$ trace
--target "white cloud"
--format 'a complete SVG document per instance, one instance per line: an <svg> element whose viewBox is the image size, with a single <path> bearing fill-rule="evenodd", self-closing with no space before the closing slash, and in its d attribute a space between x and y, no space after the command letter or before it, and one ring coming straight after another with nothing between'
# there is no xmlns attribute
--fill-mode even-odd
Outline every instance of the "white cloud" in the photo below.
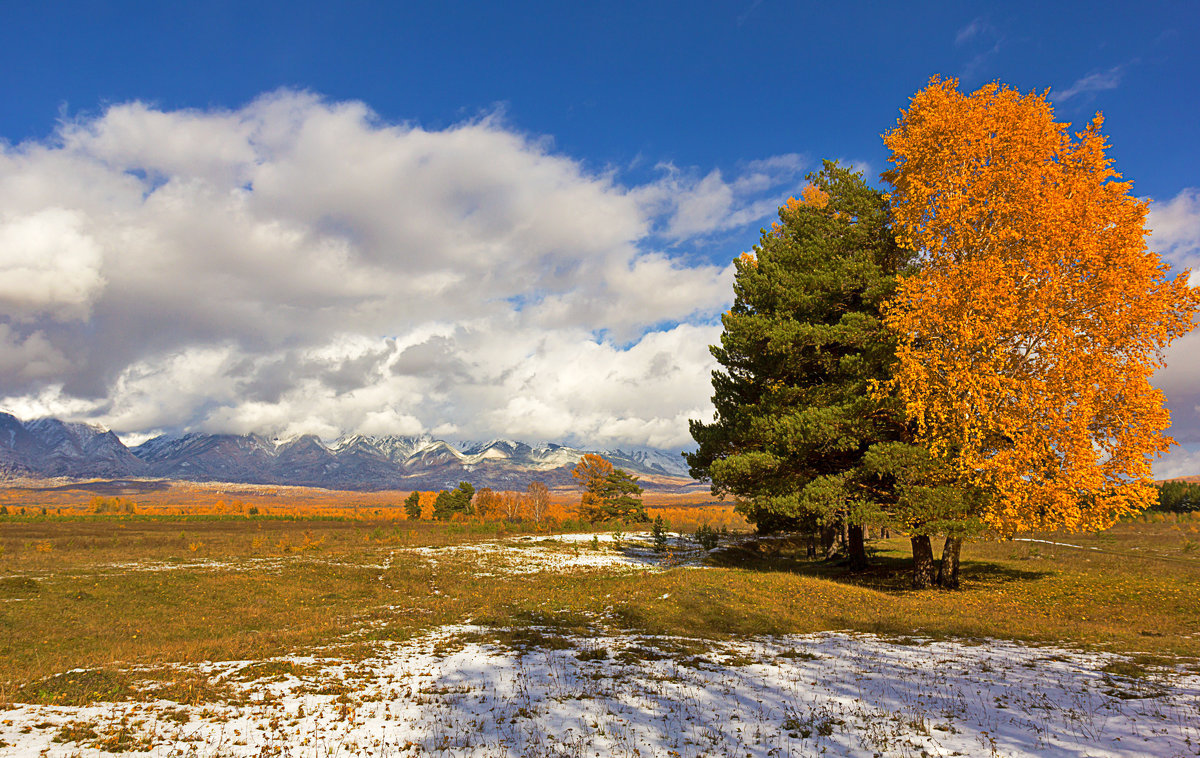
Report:
<svg viewBox="0 0 1200 758"><path fill-rule="evenodd" d="M969 60L960 67L959 79L972 80L992 62L1003 46L1004 39L1000 31L983 17L977 17L965 26L959 28L955 34L954 45L966 51L974 51Z"/></svg>
<svg viewBox="0 0 1200 758"><path fill-rule="evenodd" d="M14 376L23 381L48 379L55 377L70 367L69 359L49 343L42 331L36 331L24 338L19 337L8 325L0 323L0 375Z"/></svg>
<svg viewBox="0 0 1200 758"><path fill-rule="evenodd" d="M1194 330L1171 343L1164 355L1166 365L1153 376L1153 383L1167 396L1172 422L1171 433L1180 443L1194 445L1200 442L1200 389L1195 378L1200 375L1200 331ZM1197 270L1200 266L1200 189L1187 188L1168 201L1158 201L1151 204L1147 225L1150 230L1149 246L1177 270L1192 268L1189 283L1196 286ZM1156 477L1200 474L1200 466L1191 471L1175 470L1180 466L1190 466L1195 460L1176 451L1155 466ZM1176 473L1164 474L1160 471L1172 471Z"/></svg>
<svg viewBox="0 0 1200 758"><path fill-rule="evenodd" d="M662 175L658 181L634 190L633 194L650 215L664 218L664 233L671 239L684 240L746 226L771 215L783 199L798 192L802 185L807 161L798 154L787 154L747 163L738 176L729 181L720 170L715 169L702 176L680 169L669 163L659 164Z"/></svg>
<svg viewBox="0 0 1200 758"><path fill-rule="evenodd" d="M1117 66L1102 72L1094 72L1075 81L1071 86L1060 92L1051 94L1054 101L1064 101L1079 95L1085 95L1117 88L1120 84L1122 78L1124 66Z"/></svg>
<svg viewBox="0 0 1200 758"><path fill-rule="evenodd" d="M1200 188L1186 188L1167 203L1152 203L1147 225L1152 231L1150 247L1169 260L1178 262L1188 267L1194 267L1200 255Z"/></svg>
<svg viewBox="0 0 1200 758"><path fill-rule="evenodd" d="M55 320L85 319L105 283L100 271L102 253L97 243L81 230L83 219L80 214L57 208L47 208L28 215L0 218L0 312L18 320L28 320L37 316L45 316Z"/></svg>
<svg viewBox="0 0 1200 758"><path fill-rule="evenodd" d="M966 43L989 28L985 21L981 18L977 18L958 30L955 36L955 45L960 46Z"/></svg>
<svg viewBox="0 0 1200 758"><path fill-rule="evenodd" d="M729 172L664 167L649 185L623 186L613 173L597 173L489 116L437 131L383 122L362 103L331 103L311 94L283 91L265 96L237 110L165 111L139 102L114 106L98 116L66 123L52 140L0 147L0 383L6 394L0 405L22 416L53 415L105 423L131 438L163 429L277 433L434 433L676 447L688 444L686 418L707 415L714 319L730 302L733 249L719 251L717 265L693 251L698 237L758 225L800 186L804 160L792 154L746 163Z"/></svg>
<svg viewBox="0 0 1200 758"><path fill-rule="evenodd" d="M1154 463L1152 467L1152 476L1158 480L1200 475L1200 450L1192 449L1185 447L1176 447L1162 458Z"/></svg>

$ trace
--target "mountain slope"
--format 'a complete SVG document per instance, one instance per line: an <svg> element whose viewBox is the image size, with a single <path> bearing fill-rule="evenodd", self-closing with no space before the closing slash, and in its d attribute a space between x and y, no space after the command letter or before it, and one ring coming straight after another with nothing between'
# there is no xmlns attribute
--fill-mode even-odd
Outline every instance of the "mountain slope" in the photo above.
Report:
<svg viewBox="0 0 1200 758"><path fill-rule="evenodd" d="M693 484L681 459L660 451L634 450L591 451L552 444L533 445L506 439L454 444L430 437L347 435L328 446L312 435L282 440L255 435L195 434L156 437L130 450L111 432L91 425L65 422L51 418L22 422L10 414L0 413L0 474L108 478L145 476L196 481L224 481L263 484L315 486L342 489L442 489L467 480L477 487L520 490L536 479L554 487L572 485L571 469L586 452L600 453L615 465L641 477L648 488L674 488Z"/></svg>
<svg viewBox="0 0 1200 758"><path fill-rule="evenodd" d="M0 464L9 469L48 476L111 477L137 476L146 474L146 464L132 453L113 432L92 425L66 422L56 419L46 418L24 423L9 414L0 414Z"/></svg>

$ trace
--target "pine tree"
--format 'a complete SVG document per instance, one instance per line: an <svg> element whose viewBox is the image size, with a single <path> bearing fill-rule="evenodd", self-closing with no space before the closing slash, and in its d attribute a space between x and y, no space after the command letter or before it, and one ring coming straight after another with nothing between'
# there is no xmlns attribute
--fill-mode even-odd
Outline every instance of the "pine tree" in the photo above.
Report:
<svg viewBox="0 0 1200 758"><path fill-rule="evenodd" d="M886 197L865 184L860 174L827 161L798 201L791 199L779 212L780 222L764 233L757 247L736 260L735 305L723 318L722 345L710 348L723 369L713 373L715 416L711 423L693 420L690 428L699 450L686 456L693 476L711 482L715 496L734 495L738 509L763 532L848 526L849 559L856 568L866 564L862 525L884 521L897 496L878 459L869 468L863 461L872 444L907 441L908 431L896 401L874 397L872 387L887 379L895 344L881 323L880 306L894 291L896 277L908 264L909 254L897 247L889 227Z"/></svg>
<svg viewBox="0 0 1200 758"><path fill-rule="evenodd" d="M594 454L585 454L571 473L584 490L578 512L580 517L592 523L616 519L628 522L644 522L649 520L641 500L642 488L637 483L638 479L622 469L614 469L611 463L602 457Z"/></svg>
<svg viewBox="0 0 1200 758"><path fill-rule="evenodd" d="M407 517L411 520L419 519L421 515L420 496L420 492L414 491L408 496L404 502L404 506Z"/></svg>
<svg viewBox="0 0 1200 758"><path fill-rule="evenodd" d="M472 515L472 508L471 501L476 489L468 482L462 481L455 490L444 490L439 492L435 500L433 511L434 517L441 520L448 520L456 514Z"/></svg>

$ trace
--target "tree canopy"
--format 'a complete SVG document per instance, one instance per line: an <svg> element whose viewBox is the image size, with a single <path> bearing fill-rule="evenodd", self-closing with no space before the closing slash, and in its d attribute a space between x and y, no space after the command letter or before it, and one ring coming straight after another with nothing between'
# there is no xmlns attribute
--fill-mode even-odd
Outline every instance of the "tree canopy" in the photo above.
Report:
<svg viewBox="0 0 1200 758"><path fill-rule="evenodd" d="M468 482L463 481L459 483L458 487L452 490L444 490L439 492L434 502L433 513L434 518L445 520L452 518L455 514L468 515L473 514L472 499L475 493L475 487Z"/></svg>
<svg viewBox="0 0 1200 758"><path fill-rule="evenodd" d="M420 493L415 491L408 495L404 502L404 507L406 514L409 519L419 519L421 516Z"/></svg>
<svg viewBox="0 0 1200 758"><path fill-rule="evenodd" d="M903 401L920 439L965 483L992 494L979 502L980 515L990 527L1005 533L1036 528L1098 529L1151 504L1156 494L1148 479L1150 458L1166 451L1171 441L1163 433L1169 423L1161 393L1148 382L1168 341L1188 331L1200 299L1187 285L1187 271L1173 276L1145 243L1147 207L1113 169L1099 115L1072 137L1043 94L1023 94L994 83L965 96L954 81L934 79L913 100L885 141L894 167L883 176L891 185L892 218L901 246L919 255L919 271L903 278L895 298L886 306L886 324L898 337L897 361L890 387Z"/></svg>
<svg viewBox="0 0 1200 758"><path fill-rule="evenodd" d="M780 222L763 234L758 245L735 262L734 306L723 318L721 345L710 348L723 369L713 373L715 420L690 422L698 450L686 456L693 476L712 482L713 494L737 496L739 510L762 531L846 522L852 527L885 520L885 511L897 500L891 480L868 467L864 458L872 445L887 442L902 443L908 438L900 405L872 394L872 384L888 379L895 344L881 322L881 305L894 291L896 275L905 269L909 255L896 244L888 223L888 206L883 194L867 186L860 174L827 161L798 201L792 198L779 212Z"/></svg>
<svg viewBox="0 0 1200 758"><path fill-rule="evenodd" d="M593 454L585 454L571 473L584 490L579 508L579 517L593 523L616 519L628 522L643 522L648 520L641 497L643 490L637 483L638 479L622 469L615 469L610 462L601 456Z"/></svg>

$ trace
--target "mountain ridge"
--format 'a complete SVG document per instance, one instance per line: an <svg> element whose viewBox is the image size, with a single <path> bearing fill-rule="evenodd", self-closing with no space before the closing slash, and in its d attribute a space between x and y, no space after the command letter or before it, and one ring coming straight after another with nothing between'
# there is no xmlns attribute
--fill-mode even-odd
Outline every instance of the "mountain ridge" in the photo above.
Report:
<svg viewBox="0 0 1200 758"><path fill-rule="evenodd" d="M369 490L398 489L443 489L464 481L498 489L522 489L535 479L552 486L572 485L571 469L586 452L602 455L618 467L640 476L648 489L672 489L695 486L682 460L660 450L585 449L550 443L531 444L506 438L453 443L426 435L381 435L347 434L328 444L311 434L281 439L255 434L210 434L194 432L156 437L130 448L110 431L100 426L45 418L23 422L10 414L0 412L0 474L82 478L97 477L138 477Z"/></svg>

